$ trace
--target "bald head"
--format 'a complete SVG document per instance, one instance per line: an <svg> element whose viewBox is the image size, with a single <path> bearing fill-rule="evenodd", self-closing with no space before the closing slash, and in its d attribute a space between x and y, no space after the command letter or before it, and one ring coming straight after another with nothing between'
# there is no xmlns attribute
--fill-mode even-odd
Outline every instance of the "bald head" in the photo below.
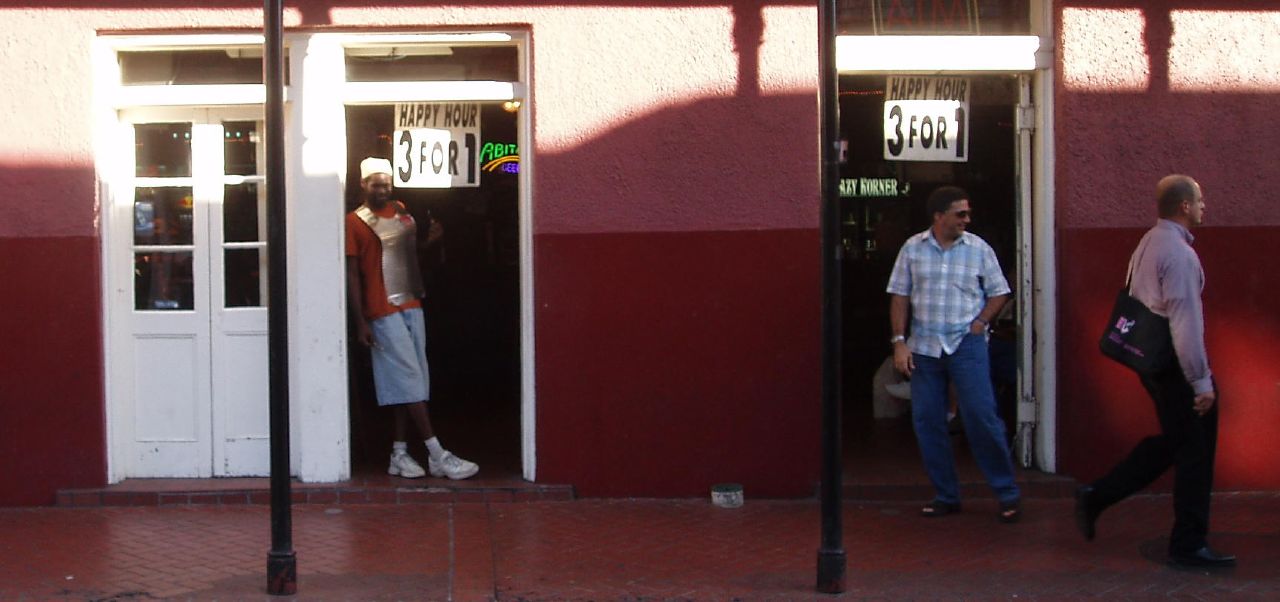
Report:
<svg viewBox="0 0 1280 602"><path fill-rule="evenodd" d="M1188 176L1179 174L1164 176L1158 183L1156 192L1158 213L1160 217L1167 218L1175 217L1181 213L1183 202L1197 203L1201 197L1200 187L1194 179Z"/></svg>

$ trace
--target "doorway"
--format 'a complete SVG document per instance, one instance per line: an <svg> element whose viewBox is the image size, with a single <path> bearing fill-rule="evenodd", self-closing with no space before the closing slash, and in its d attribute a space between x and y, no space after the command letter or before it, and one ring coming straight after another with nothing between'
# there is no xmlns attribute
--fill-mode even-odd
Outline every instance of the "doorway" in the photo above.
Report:
<svg viewBox="0 0 1280 602"><path fill-rule="evenodd" d="M114 327L109 349L120 368L112 371L120 477L264 476L269 473L267 325L266 223L261 108L218 109L160 108L123 111L119 128L119 158L129 172L119 196L131 200L131 220L112 221L108 264Z"/></svg>
<svg viewBox="0 0 1280 602"><path fill-rule="evenodd" d="M427 294L423 300L431 387L429 407L433 425L445 446L481 466L481 478L518 479L522 477L521 438L521 327L518 108L503 102L479 102L478 107L479 135L474 148L478 169L476 185L435 188L396 187L392 197L403 202L420 226L433 220L441 224L445 233L439 243L420 253L419 261ZM349 381L353 475L384 473L392 435L391 411L376 406L368 351L350 342ZM346 211L354 210L360 204L359 161L368 156L392 158L397 151L395 104L347 106L347 165ZM411 427L409 451L425 465L425 453Z"/></svg>
<svg viewBox="0 0 1280 602"><path fill-rule="evenodd" d="M892 368L887 282L899 249L909 235L924 231L931 223L925 200L934 189L943 185L958 185L970 194L974 217L968 230L991 244L1011 286L1018 287L1022 262L1020 227L1020 178L1030 176L1021 173L1017 118L1022 82L1016 75L979 75L963 77L968 87L966 160L962 161L885 160L885 92L893 77L886 75L842 75L839 82L841 135L847 146L847 157L841 168L841 200L842 242L845 253L843 278L844 448L847 480L864 484L928 484L921 464L910 419L909 387ZM1017 428L1017 377L1021 330L1017 323L1019 296L1016 292L993 326L991 342L993 372L998 408L1011 442ZM983 481L968 452L959 417L952 425L958 469L962 479Z"/></svg>

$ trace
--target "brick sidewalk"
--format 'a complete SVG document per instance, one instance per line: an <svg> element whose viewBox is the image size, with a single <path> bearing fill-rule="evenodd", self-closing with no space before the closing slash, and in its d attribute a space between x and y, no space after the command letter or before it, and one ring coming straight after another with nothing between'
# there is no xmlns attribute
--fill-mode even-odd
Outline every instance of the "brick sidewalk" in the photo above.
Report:
<svg viewBox="0 0 1280 602"><path fill-rule="evenodd" d="M570 502L301 506L294 508L294 543L298 556L300 600L833 600L813 592L820 512L816 501L749 501L742 509L719 509L702 500L583 500ZM844 514L850 590L838 599L1113 598L1143 599L1159 597L1280 599L1280 494L1222 494L1215 496L1213 545L1241 556L1239 568L1215 573L1174 570L1161 562L1172 510L1168 496L1138 497L1111 510L1099 523L1099 540L1086 544L1074 530L1069 500L1028 500L1022 524L998 525L993 501L975 499L960 515L938 519L918 518L915 503L849 503ZM0 600L280 600L263 594L270 511L262 506L147 507L0 509Z"/></svg>

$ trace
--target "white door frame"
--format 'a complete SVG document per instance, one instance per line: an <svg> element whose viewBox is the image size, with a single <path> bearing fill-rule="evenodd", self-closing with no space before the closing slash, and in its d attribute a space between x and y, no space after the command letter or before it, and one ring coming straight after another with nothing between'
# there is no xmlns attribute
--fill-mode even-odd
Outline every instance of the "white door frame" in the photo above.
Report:
<svg viewBox="0 0 1280 602"><path fill-rule="evenodd" d="M117 242L104 250L105 277L109 285L105 292L116 328L109 334L106 357L118 365L110 394L120 402L112 407L117 465L129 476L207 477L212 475L210 344L208 251L209 187L198 166L209 163L207 139L211 138L192 109L121 117L117 124L112 151L119 156L121 171L115 175L119 193L104 212L113 218L104 227L104 236ZM193 301L191 310L135 310L134 279L135 254L134 235L134 195L136 188L172 188L189 188L192 198L190 255ZM190 121L190 172L187 176L134 177L136 124ZM164 416L153 420L141 406L138 396L153 400L166 396L170 402L151 409L153 415ZM136 358L148 346L163 360L153 367L140 364ZM155 376L139 383L139 376L148 370ZM151 422L166 425L164 432L154 431Z"/></svg>
<svg viewBox="0 0 1280 602"><path fill-rule="evenodd" d="M293 85L299 91L299 100L291 114L298 129L290 129L294 139L306 140L296 161L288 169L314 181L314 185L300 183L310 204L320 200L326 209L314 212L337 217L330 230L336 241L332 249L341 252L342 211L335 212L329 207L341 207L346 183L345 130L334 131L333 123L345 123L345 107L349 105L442 101L491 101L520 100L523 104L516 125L521 167L518 177L518 212L520 257L521 373L521 438L523 478L532 481L536 479L536 423L533 288L532 172L534 163L528 93L528 34L524 32L487 31L478 33L420 34L322 33L297 36L291 46L308 60L294 62ZM344 82L342 64L345 48L394 44L402 45L437 43L509 44L518 48L519 82ZM345 347L345 296L341 296L342 328L338 342ZM334 177L341 185L332 187L324 181ZM340 375L347 375L345 354ZM289 220L291 232L296 220L291 213ZM341 291L345 281L334 284ZM341 276L340 268L330 275Z"/></svg>
<svg viewBox="0 0 1280 602"><path fill-rule="evenodd" d="M1024 343L1019 350L1018 421L1029 430L1016 455L1026 464L1047 472L1056 471L1056 286L1053 160L1053 76L1052 11L1048 10L1049 0L1032 1L1032 30L1039 35L1006 36L838 36L836 66L841 74L949 73L954 74L1028 74L1030 84L1019 89L1030 93L1033 110L1019 113L1019 119L1031 129L1020 133L1020 142L1030 148L1030 156L1019 171L1019 191L1029 195L1030 206L1018 225L1022 279L1019 285L1024 322L1020 336ZM1030 257L1022 256L1030 249Z"/></svg>
<svg viewBox="0 0 1280 602"><path fill-rule="evenodd" d="M250 308L224 308L222 187L232 180L260 180L262 176L224 177L223 121L262 121L261 107L248 106L211 109L181 106L121 110L115 127L114 152L121 160L112 179L117 195L108 198L104 222L104 237L115 244L104 243L104 292L112 326L106 334L107 357L114 367L109 389L111 434L112 482L128 476L187 476L192 477L266 475L266 424L258 426L242 417L259 413L257 405L265 406L265 376L230 379L220 378L229 357L224 347L229 338L265 337L265 306ZM136 187L169 186L177 185L192 189L194 310L138 314L133 302L132 192ZM189 346L193 361L172 363L171 370L189 373L190 382L172 383L172 389L194 388L189 395L195 407L186 409L193 421L191 435L153 437L156 453L196 456L175 462L176 469L141 468L135 430L146 421L140 416L136 398L137 376L148 367L138 364L137 352L143 344ZM132 145L135 123L191 123L191 177L147 178L132 176ZM236 354L249 364L240 367L262 372L266 357L264 340L260 353ZM240 391L230 395L228 382L258 382L262 391ZM230 243L230 247L259 247L260 243ZM185 355L175 347L169 360ZM195 444L199 451L180 451Z"/></svg>
<svg viewBox="0 0 1280 602"><path fill-rule="evenodd" d="M289 312L291 468L296 477L309 482L332 482L350 478L350 432L348 411L345 270L343 251L343 195L346 173L344 103L420 100L521 100L524 104L518 123L518 144L523 151L519 179L522 461L524 478L536 479L536 452L532 230L532 130L526 84L529 80L528 32L483 31L442 34L372 34L294 33L284 36L291 59L290 85L286 88L287 214ZM120 282L111 259L114 245L126 244L110 234L122 221L131 222L132 198L121 198L132 165L123 165L115 149L122 125L117 110L145 106L210 106L261 105L266 94L262 85L121 87L117 52L121 50L262 45L261 34L195 34L179 36L102 36L94 41L94 144L101 205L103 348L106 391L108 482L117 482L129 474L130 465L122 444L130 416L129 393L120 390L133 363L116 352L131 320L117 299L133 284ZM388 85L344 82L344 45L380 44L455 43L510 44L518 48L520 82L431 82Z"/></svg>
<svg viewBox="0 0 1280 602"><path fill-rule="evenodd" d="M225 175L214 185L220 188L215 196L223 202L210 210L210 271L212 275L210 290L212 417L214 476L270 476L268 321L267 220L265 178L265 152L257 152L254 175L226 175L224 122L254 122L259 139L265 135L263 110L256 106L214 108L206 110L206 120L224 135L216 149L210 149L220 160ZM259 283L259 306L228 307L226 303L226 258L228 252L258 251ZM228 241L225 229L226 185L257 184L257 233L254 241ZM265 145L259 144L258 150L265 151Z"/></svg>

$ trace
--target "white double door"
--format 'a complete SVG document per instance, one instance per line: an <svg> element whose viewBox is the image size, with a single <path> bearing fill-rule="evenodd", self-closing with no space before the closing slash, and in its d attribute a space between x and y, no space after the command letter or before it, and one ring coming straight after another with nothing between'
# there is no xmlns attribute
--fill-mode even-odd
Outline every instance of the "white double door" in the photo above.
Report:
<svg viewBox="0 0 1280 602"><path fill-rule="evenodd" d="M117 138L121 141L117 183L113 190L109 274L112 446L115 477L191 477L268 475L269 469L266 215L260 107L239 109L155 109L124 112Z"/></svg>

